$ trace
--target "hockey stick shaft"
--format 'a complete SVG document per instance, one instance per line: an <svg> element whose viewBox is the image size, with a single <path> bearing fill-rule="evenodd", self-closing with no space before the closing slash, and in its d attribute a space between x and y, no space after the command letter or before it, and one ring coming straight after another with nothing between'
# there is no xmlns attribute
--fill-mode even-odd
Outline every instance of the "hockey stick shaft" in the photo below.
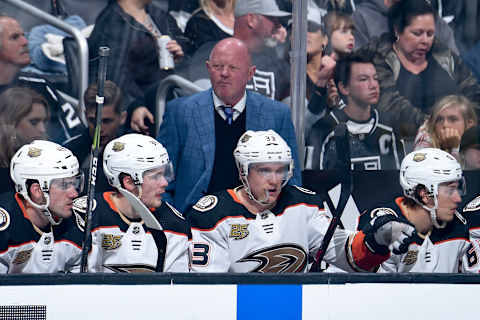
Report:
<svg viewBox="0 0 480 320"><path fill-rule="evenodd" d="M111 50L107 47L99 47L99 64L97 84L97 93L96 100L97 104L96 117L96 124L93 138L90 161L89 174L89 178L87 194L87 209L85 219L84 237L81 255L80 273L87 272L87 268L88 252L90 251L91 243L92 215L93 205L95 194L95 188L100 142L100 138L102 118L102 113L104 102L104 86L106 78L107 64L107 60Z"/></svg>
<svg viewBox="0 0 480 320"><path fill-rule="evenodd" d="M334 205L328 194L326 196L328 205L332 213L332 218L322 241L320 248L317 253L316 258L310 270L314 272L320 272L320 264L324 257L327 249L330 243L334 233L338 225L342 225L341 221L341 217L344 211L352 191L353 186L350 165L351 165L348 130L344 123L340 123L335 129L335 133L334 137L335 141L338 160L336 169L339 173L341 185L341 191L338 203L336 207Z"/></svg>

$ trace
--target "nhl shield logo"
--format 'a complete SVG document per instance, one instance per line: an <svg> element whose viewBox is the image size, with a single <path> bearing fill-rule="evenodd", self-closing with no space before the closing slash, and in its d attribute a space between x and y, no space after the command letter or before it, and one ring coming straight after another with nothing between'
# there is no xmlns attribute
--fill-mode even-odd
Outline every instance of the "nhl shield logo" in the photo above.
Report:
<svg viewBox="0 0 480 320"><path fill-rule="evenodd" d="M43 150L35 147L30 147L28 151L27 155L32 158L39 157L41 155L42 151Z"/></svg>
<svg viewBox="0 0 480 320"><path fill-rule="evenodd" d="M124 150L125 146L125 143L119 142L114 142L114 144L112 148L112 150L116 152L120 152L120 151Z"/></svg>
<svg viewBox="0 0 480 320"><path fill-rule="evenodd" d="M426 153L416 153L413 158L413 161L418 162L424 161L426 158Z"/></svg>

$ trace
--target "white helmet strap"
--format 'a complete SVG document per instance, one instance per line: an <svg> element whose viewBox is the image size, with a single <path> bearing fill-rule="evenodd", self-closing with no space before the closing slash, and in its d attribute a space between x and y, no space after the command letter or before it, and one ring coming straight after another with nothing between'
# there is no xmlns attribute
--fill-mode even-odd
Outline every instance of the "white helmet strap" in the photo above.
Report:
<svg viewBox="0 0 480 320"><path fill-rule="evenodd" d="M438 229L442 229L442 228L446 227L447 223L445 221L439 222L437 218L438 203L437 196L435 193L439 191L434 191L433 197L434 201L434 207L432 208L429 207L423 203L417 200L416 197L411 197L411 198L426 210L429 212L433 226Z"/></svg>
<svg viewBox="0 0 480 320"><path fill-rule="evenodd" d="M59 217L57 222L55 219L54 219L48 207L49 207L50 202L49 195L46 193L42 191L44 196L46 200L46 203L41 205L36 203L27 195L25 195L27 201L35 208L41 211L47 218L50 223L50 224L55 226L60 224L62 222L63 218Z"/></svg>

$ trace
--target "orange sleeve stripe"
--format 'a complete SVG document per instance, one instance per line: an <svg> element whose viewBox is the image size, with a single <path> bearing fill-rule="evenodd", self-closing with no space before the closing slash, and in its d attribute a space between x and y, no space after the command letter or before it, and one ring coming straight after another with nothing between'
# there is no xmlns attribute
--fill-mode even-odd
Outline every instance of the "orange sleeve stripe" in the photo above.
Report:
<svg viewBox="0 0 480 320"><path fill-rule="evenodd" d="M385 255L375 254L370 251L366 246L364 242L365 236L362 230L355 235L351 245L351 250L354 262L359 267L364 270L369 271L373 269L385 261L389 258L390 254Z"/></svg>

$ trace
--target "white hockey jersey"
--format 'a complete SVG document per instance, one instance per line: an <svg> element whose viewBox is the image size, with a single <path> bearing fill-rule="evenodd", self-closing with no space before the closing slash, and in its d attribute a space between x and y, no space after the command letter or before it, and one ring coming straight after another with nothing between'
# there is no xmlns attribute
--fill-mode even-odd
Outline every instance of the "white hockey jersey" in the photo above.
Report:
<svg viewBox="0 0 480 320"><path fill-rule="evenodd" d="M18 194L7 193L0 196L0 273L39 273L78 272L80 262L83 234L80 228L81 221L76 217L65 219L57 226L49 226L44 230L39 229L29 220L24 206Z"/></svg>
<svg viewBox="0 0 480 320"><path fill-rule="evenodd" d="M460 271L467 272L466 268L460 263L464 256L470 244L468 230L465 219L463 219L459 213L453 221L449 222L445 228L438 229L434 228L430 233L425 236L417 233L407 253L400 255L393 255L381 265L378 272L417 272L440 273L456 273ZM391 214L396 216L405 221L408 221L399 205L404 198L400 197L385 205L366 212L360 216L359 226L363 226L376 216Z"/></svg>
<svg viewBox="0 0 480 320"><path fill-rule="evenodd" d="M178 211L165 202L157 209L153 213L162 226L164 230L160 231L147 228L141 219L131 220L122 214L116 207L111 198L113 192L107 192L96 195L96 201L93 213L92 226L92 247L88 259L88 272L129 272L133 273L144 272L189 272L189 250L191 235L187 222ZM86 196L75 200L74 209L84 211L86 206Z"/></svg>
<svg viewBox="0 0 480 320"><path fill-rule="evenodd" d="M468 272L475 273L480 273L480 265L479 261L480 257L480 196L478 196L472 200L464 206L463 211L463 215L466 219L468 223L471 241L471 244L467 250L465 257L464 255L463 264Z"/></svg>
<svg viewBox="0 0 480 320"><path fill-rule="evenodd" d="M271 272L275 273L294 272L306 272L309 258L316 255L331 219L324 208L322 199L309 190L292 186L285 186L274 208L255 215L249 212L239 201L234 190L227 190L203 197L197 203L187 214L192 230L192 270L198 272ZM379 256L369 252L360 259L353 247L365 249L361 236L363 233L350 232L338 229L333 236L324 258L327 262L349 271L361 271L360 265L364 266L372 264L373 260L377 261ZM352 242L359 243L359 246L352 246Z"/></svg>

